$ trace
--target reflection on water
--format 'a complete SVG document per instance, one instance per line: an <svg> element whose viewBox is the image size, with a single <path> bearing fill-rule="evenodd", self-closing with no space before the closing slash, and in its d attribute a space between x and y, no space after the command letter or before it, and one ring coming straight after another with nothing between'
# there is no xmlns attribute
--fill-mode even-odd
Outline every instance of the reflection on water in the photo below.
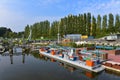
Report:
<svg viewBox="0 0 120 80"><path fill-rule="evenodd" d="M13 55L10 55L10 59L12 65L13 63Z"/></svg>
<svg viewBox="0 0 120 80"><path fill-rule="evenodd" d="M71 65L67 64L63 62L58 61L51 58L46 57L40 54L34 52L29 54L30 53L24 54L26 53L14 54L1 54L0 57L0 80L120 80L120 76L111 74L113 72L109 72L105 71L98 74L82 69L78 68L79 67L74 67Z"/></svg>
<svg viewBox="0 0 120 80"><path fill-rule="evenodd" d="M78 71L80 75L82 75L82 78L84 76L84 78L82 80L86 79L85 80L89 80L90 79L90 80L99 80L100 77L102 73L104 73L104 72L100 72L100 73L95 73L87 70L84 70L84 69L78 69L78 68L72 66L66 63L61 62L57 61L59 66L64 67L65 69L68 70L69 72L71 72L71 73L75 71ZM40 54L40 59L47 61L51 60L51 59L54 60L54 59L51 58L48 58L49 57L43 56L42 54ZM105 70L105 73L110 73L111 74L111 72L107 70ZM51 61L51 62L54 62L54 61ZM115 74L112 72L112 74ZM105 78L105 80L108 78ZM56 61L56 60L55 60ZM120 75L120 74L119 74ZM118 80L118 79L117 80Z"/></svg>
<svg viewBox="0 0 120 80"><path fill-rule="evenodd" d="M111 70L105 70L106 73L117 76L120 76L120 72L118 72Z"/></svg>
<svg viewBox="0 0 120 80"><path fill-rule="evenodd" d="M51 63L52 62L56 62L56 60L52 58L50 58Z"/></svg>
<svg viewBox="0 0 120 80"><path fill-rule="evenodd" d="M86 70L79 69L70 65L69 64L58 61L57 60L58 65L65 68L67 70L72 73L73 72L76 70L80 70L80 72L78 72L86 77L86 78L93 79L97 77L98 77L99 73L96 73ZM47 58L49 57L43 56L41 53L40 55L40 59L47 61L56 62L56 60L52 58Z"/></svg>
<svg viewBox="0 0 120 80"><path fill-rule="evenodd" d="M10 56L10 61L12 65L13 63L13 56L17 56L22 55L22 62L24 65L25 61L25 54L23 54L25 53L21 54L16 53L18 54L13 53L15 54L10 54L6 56Z"/></svg>
<svg viewBox="0 0 120 80"><path fill-rule="evenodd" d="M24 65L25 61L25 54L22 54L22 62Z"/></svg>
<svg viewBox="0 0 120 80"><path fill-rule="evenodd" d="M59 65L63 67L69 71L72 72L76 70L76 68L69 65L65 63L59 62Z"/></svg>

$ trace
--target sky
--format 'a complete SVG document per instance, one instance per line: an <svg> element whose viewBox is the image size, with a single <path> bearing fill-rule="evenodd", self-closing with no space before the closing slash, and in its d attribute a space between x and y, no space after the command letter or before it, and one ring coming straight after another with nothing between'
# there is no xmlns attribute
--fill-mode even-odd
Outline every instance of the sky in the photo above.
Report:
<svg viewBox="0 0 120 80"><path fill-rule="evenodd" d="M52 22L56 20L59 20L64 17L69 15L70 14L76 15L90 12L93 15L97 16L98 14L103 15L111 13L115 14L113 15L120 14L120 0L0 0L0 26L3 27L11 28L13 32L14 31L17 32L24 31L24 29L27 24L31 25L35 23L36 22L44 21L45 20L50 20L48 21Z"/></svg>

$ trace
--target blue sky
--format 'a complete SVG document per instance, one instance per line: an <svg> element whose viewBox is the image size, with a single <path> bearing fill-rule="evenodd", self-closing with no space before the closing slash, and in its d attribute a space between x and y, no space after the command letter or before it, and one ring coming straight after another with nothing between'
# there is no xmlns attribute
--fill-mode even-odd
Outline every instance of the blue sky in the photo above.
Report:
<svg viewBox="0 0 120 80"><path fill-rule="evenodd" d="M14 31L18 32L19 31L23 31L25 26L28 24L30 24L30 25L36 22L39 22L45 20L49 20L51 22L55 20L60 20L60 18L64 17L70 14L78 15L79 14L90 12L93 14L91 15L95 15L95 16L99 14L104 15L104 14L113 13L114 15L119 14L120 14L120 0L0 0L0 26L4 26L10 28Z"/></svg>

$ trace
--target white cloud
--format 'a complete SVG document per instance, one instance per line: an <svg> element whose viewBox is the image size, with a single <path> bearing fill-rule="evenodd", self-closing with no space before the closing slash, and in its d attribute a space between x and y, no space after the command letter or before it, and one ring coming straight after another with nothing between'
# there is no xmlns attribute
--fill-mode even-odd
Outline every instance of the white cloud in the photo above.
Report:
<svg viewBox="0 0 120 80"><path fill-rule="evenodd" d="M33 22L40 21L49 20L51 22L56 21L57 19L57 21L61 19L61 16L36 16L38 17L34 17Z"/></svg>
<svg viewBox="0 0 120 80"><path fill-rule="evenodd" d="M112 0L106 3L103 3L96 6L96 8L101 9L105 9L103 10L108 9L110 10L111 8L113 10L114 9L115 10L120 7L120 1L118 0Z"/></svg>
<svg viewBox="0 0 120 80"><path fill-rule="evenodd" d="M90 12L95 15L101 14L102 15L110 13L116 14L120 14L120 0L107 0L103 1L99 0L98 1L94 0L76 0L76 2L73 1L73 3L68 1L62 0L30 0L32 3L33 1L32 5L36 5L38 7L34 7L40 9L44 7L46 8L46 13L47 11L52 5L55 5L56 9L60 9L57 11L61 11L61 13L56 15L57 16L52 15L52 16L46 16L48 15L40 16L44 14L39 15L39 13L37 16L33 14L30 14L29 16L29 12L23 13L25 12L18 9L17 11L10 7L13 3L20 6L21 5L26 5L27 1L26 2L25 4L24 1L26 0L22 0L22 2L20 3L21 0L0 0L0 26L4 26L9 27L14 31L20 31L24 30L24 26L26 26L28 24L33 24L35 22L39 22L45 20L49 20L51 22L55 20L59 20L62 17L67 16L68 13L69 14L76 12L74 13L76 14L88 12ZM61 14L64 13L66 14L66 15ZM64 16L59 16L59 15L63 15ZM14 6L12 7L16 7L18 6ZM52 12L55 13L55 11ZM51 15L53 13L49 14ZM37 13L36 11L35 13ZM65 2L67 3L64 3ZM36 4L37 3L39 4ZM62 4L63 3L65 4ZM39 7L41 8L38 8Z"/></svg>
<svg viewBox="0 0 120 80"><path fill-rule="evenodd" d="M108 0L107 2L105 1L99 2L99 0L98 1L98 2L95 1L90 3L90 4L84 2L83 4L80 0L76 8L76 11L77 13L81 13L82 11L82 13L86 12L90 12L95 15L100 14L102 15L111 13L116 14L120 14L120 0ZM83 6L80 6L81 5Z"/></svg>

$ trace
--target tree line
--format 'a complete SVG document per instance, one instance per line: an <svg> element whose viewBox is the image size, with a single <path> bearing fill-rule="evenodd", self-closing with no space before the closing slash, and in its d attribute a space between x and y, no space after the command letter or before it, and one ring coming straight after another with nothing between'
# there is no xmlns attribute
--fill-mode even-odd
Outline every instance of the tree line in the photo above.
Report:
<svg viewBox="0 0 120 80"><path fill-rule="evenodd" d="M111 12L110 14L101 16L102 15L99 15L95 16L90 14L92 13L83 13L85 14L73 15L69 15L65 17L60 19L60 21L53 21L50 25L50 21L47 20L45 21L38 22L32 25L28 25L25 27L24 36L26 39L29 35L30 29L32 30L32 39L38 39L42 37L49 38L57 38L57 35L59 31L61 37L62 37L67 34L80 34L84 35L93 36L96 38L102 37L108 35L116 33L119 33L120 31L120 17L117 13L117 15L113 15Z"/></svg>
<svg viewBox="0 0 120 80"><path fill-rule="evenodd" d="M10 28L2 27L0 27L0 37L7 38L21 38L24 34L24 32L20 32L16 33L18 32L13 32Z"/></svg>
<svg viewBox="0 0 120 80"><path fill-rule="evenodd" d="M9 38L21 38L23 37L28 38L28 37L30 33L30 28L32 31L32 39L38 39L42 37L47 38L57 38L58 31L59 32L61 37L62 37L67 34L80 34L84 35L93 36L96 38L102 37L108 35L116 33L120 33L120 15L116 14L117 15L113 15L111 12L110 14L101 16L102 15L99 15L95 16L90 14L92 13L85 13L83 14L75 15L71 15L65 16L65 17L60 19L59 21L54 21L51 23L47 20L39 22L34 23L33 25L29 25L25 26L25 30L22 32L14 32L9 28L4 27L0 27L0 37Z"/></svg>

